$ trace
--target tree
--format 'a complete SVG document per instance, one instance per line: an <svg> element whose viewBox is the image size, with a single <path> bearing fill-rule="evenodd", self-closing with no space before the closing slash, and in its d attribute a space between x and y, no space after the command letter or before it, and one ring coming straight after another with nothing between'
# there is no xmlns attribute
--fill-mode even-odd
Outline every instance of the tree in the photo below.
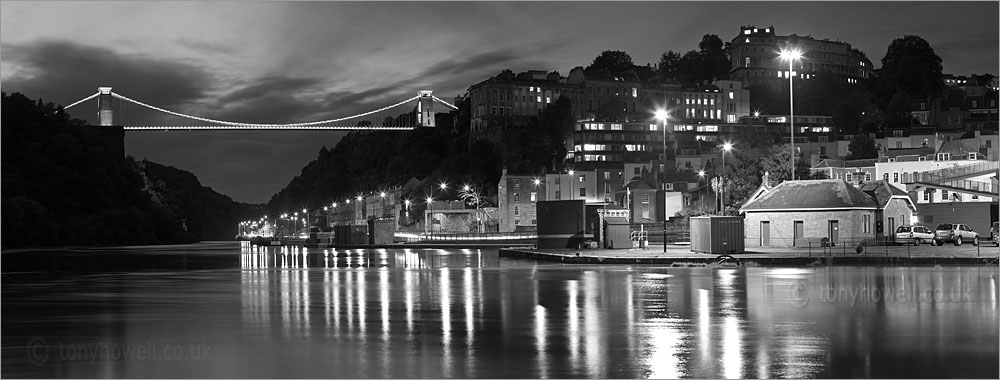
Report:
<svg viewBox="0 0 1000 380"><path fill-rule="evenodd" d="M899 91L905 92L910 98L934 98L940 96L944 87L942 72L942 59L937 55L927 41L917 35L907 35L891 41L885 56L882 60L882 67L879 71L878 78L877 93L883 106L887 105L891 97Z"/></svg>
<svg viewBox="0 0 1000 380"><path fill-rule="evenodd" d="M595 58L591 65L585 69L590 70L625 71L633 69L634 66L633 61L630 55L622 51L614 51L608 50L603 52Z"/></svg>
<svg viewBox="0 0 1000 380"><path fill-rule="evenodd" d="M663 82L674 81L679 81L678 74L680 67L681 54L670 50L661 55L660 59L656 67L657 73Z"/></svg>
<svg viewBox="0 0 1000 380"><path fill-rule="evenodd" d="M849 160L878 158L878 151L875 145L875 141L866 134L857 134L848 145L849 155L845 158Z"/></svg>

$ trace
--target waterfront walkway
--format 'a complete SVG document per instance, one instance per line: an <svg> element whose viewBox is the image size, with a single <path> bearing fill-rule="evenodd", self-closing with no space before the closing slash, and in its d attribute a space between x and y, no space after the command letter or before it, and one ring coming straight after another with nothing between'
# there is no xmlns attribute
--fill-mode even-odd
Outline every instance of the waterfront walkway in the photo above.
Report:
<svg viewBox="0 0 1000 380"><path fill-rule="evenodd" d="M784 248L756 247L748 249L745 253L733 254L731 259L721 260L729 263L771 265L863 264L990 264L997 265L1000 249L991 244L979 246L965 245L959 247L951 245L937 246L870 246L862 253L857 253L853 247L811 248ZM644 249L540 249L506 248L500 250L501 256L569 263L594 264L630 264L702 265L720 262L720 255L695 253L686 245L668 245L665 253L662 245L652 245Z"/></svg>

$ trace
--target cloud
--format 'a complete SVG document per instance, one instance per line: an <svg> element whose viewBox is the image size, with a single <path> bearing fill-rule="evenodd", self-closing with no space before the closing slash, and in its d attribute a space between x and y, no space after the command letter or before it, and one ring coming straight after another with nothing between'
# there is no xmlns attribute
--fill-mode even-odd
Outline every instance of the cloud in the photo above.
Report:
<svg viewBox="0 0 1000 380"><path fill-rule="evenodd" d="M181 62L160 60L140 55L124 55L107 48L80 44L64 40L42 40L30 43L2 45L5 64L13 69L10 75L5 71L3 78L4 91L21 92L28 96L66 105L94 93L99 86L113 86L116 92L124 94L142 94L142 101L166 108L177 109L184 105L199 101L211 87L215 77L202 67Z"/></svg>

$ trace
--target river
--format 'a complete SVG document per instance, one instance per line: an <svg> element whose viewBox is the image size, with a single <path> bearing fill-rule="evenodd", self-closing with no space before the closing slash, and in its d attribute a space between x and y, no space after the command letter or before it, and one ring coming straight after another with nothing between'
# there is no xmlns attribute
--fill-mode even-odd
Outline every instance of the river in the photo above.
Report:
<svg viewBox="0 0 1000 380"><path fill-rule="evenodd" d="M459 249L319 250L260 248L231 243L174 247L137 247L103 251L5 253L2 280L2 377L317 378L457 377L462 378L760 378L815 377L998 378L998 267L941 267L675 268L651 266L546 264L498 257L497 250Z"/></svg>

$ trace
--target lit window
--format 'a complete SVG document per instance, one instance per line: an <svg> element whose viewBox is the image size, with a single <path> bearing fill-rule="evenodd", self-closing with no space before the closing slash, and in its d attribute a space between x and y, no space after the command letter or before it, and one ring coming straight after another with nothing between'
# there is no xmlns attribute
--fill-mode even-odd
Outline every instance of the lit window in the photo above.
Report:
<svg viewBox="0 0 1000 380"><path fill-rule="evenodd" d="M537 200L537 192L530 192L530 201L532 202L536 202Z"/></svg>
<svg viewBox="0 0 1000 380"><path fill-rule="evenodd" d="M551 103L551 97L546 97L546 101L547 105L549 103Z"/></svg>
<svg viewBox="0 0 1000 380"><path fill-rule="evenodd" d="M729 99L732 100L734 99L734 92L730 91L729 94Z"/></svg>
<svg viewBox="0 0 1000 380"><path fill-rule="evenodd" d="M744 34L747 35L748 35L752 32L748 29L746 30L744 30ZM750 41L748 40L747 40L748 42Z"/></svg>
<svg viewBox="0 0 1000 380"><path fill-rule="evenodd" d="M537 99L536 99L538 103L541 103L542 102L542 98L541 96L537 96Z"/></svg>
<svg viewBox="0 0 1000 380"><path fill-rule="evenodd" d="M746 57L745 60L745 67L749 67L750 65L751 59L750 57Z"/></svg>

